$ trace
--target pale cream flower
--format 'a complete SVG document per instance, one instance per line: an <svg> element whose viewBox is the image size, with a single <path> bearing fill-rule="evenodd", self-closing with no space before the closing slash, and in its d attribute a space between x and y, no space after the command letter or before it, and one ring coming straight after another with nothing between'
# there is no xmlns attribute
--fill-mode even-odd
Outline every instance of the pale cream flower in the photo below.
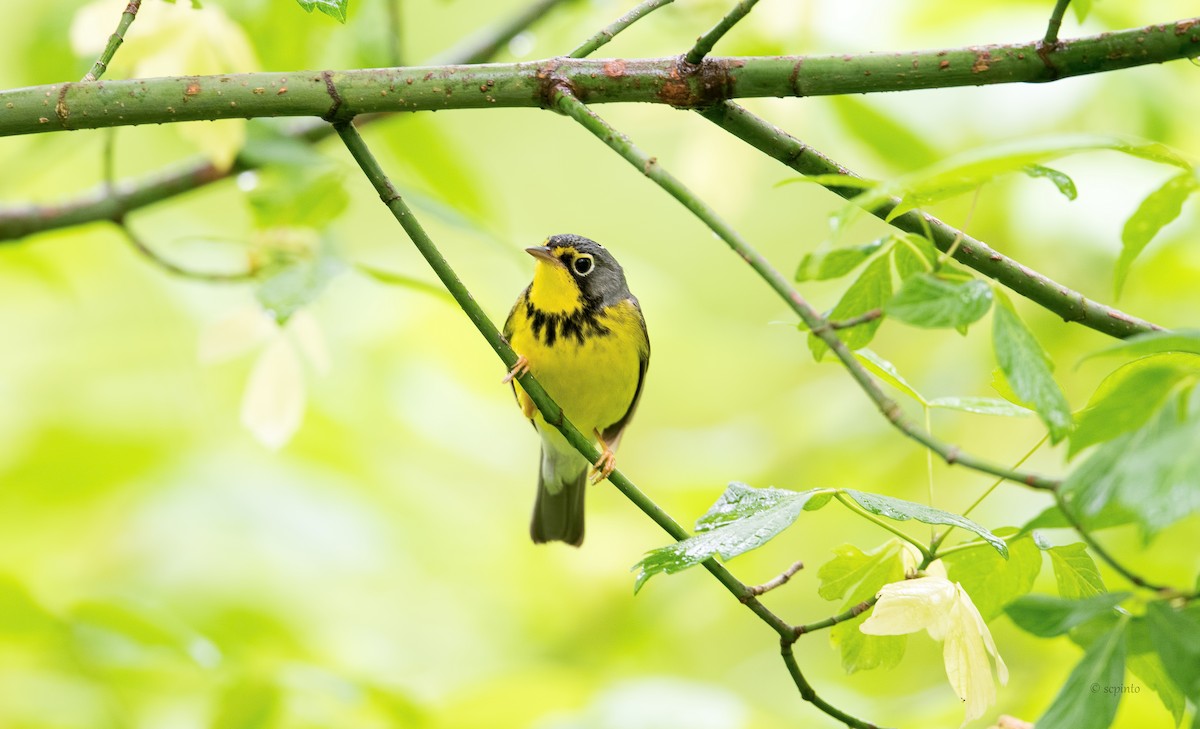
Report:
<svg viewBox="0 0 1200 729"><path fill-rule="evenodd" d="M961 585L948 580L943 566L937 560L926 570L924 576L886 585L880 590L872 615L859 627L863 633L874 635L900 635L926 630L933 639L944 642L943 656L949 682L961 700L965 702L965 716L963 725L981 716L997 697L988 654L994 658L1000 683L1006 685L1008 678L1007 668L999 654L986 623Z"/></svg>
<svg viewBox="0 0 1200 729"><path fill-rule="evenodd" d="M250 374L242 400L240 416L242 423L260 443L275 451L288 443L301 425L306 404L306 384L304 374L304 360L321 375L329 369L329 358L319 326L311 314L303 310L295 312L285 325L279 325L272 316L256 304L238 310L207 328L201 335L199 357L203 363L214 363L231 359L263 346Z"/></svg>

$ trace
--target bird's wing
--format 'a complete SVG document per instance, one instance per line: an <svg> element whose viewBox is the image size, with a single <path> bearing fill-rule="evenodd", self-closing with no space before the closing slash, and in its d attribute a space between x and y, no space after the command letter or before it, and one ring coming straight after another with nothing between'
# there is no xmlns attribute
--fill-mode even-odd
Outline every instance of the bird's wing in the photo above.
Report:
<svg viewBox="0 0 1200 729"><path fill-rule="evenodd" d="M622 432L628 424L636 409L641 396L650 355L650 347L645 322L636 298L631 297L630 300L637 312L642 335L639 350L639 364L637 385L631 402L626 412L619 420L605 428L601 434L605 442L614 447Z"/></svg>

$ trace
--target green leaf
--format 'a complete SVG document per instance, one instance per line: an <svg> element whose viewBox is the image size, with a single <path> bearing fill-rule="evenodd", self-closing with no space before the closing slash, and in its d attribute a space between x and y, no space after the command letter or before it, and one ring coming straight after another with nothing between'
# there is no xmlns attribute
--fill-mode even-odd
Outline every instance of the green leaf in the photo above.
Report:
<svg viewBox="0 0 1200 729"><path fill-rule="evenodd" d="M900 375L894 365L869 349L863 348L854 352L855 357L865 368L885 382L907 395L923 405L928 405L926 399Z"/></svg>
<svg viewBox="0 0 1200 729"><path fill-rule="evenodd" d="M338 170L301 172L291 167L284 169L267 170L259 173L258 184L247 196L258 227L262 229L280 227L294 228L299 227L321 229L344 211L349 201L349 197L342 183L342 173Z"/></svg>
<svg viewBox="0 0 1200 729"><path fill-rule="evenodd" d="M1166 602L1156 601L1147 605L1146 618L1151 640L1167 672L1184 694L1195 703L1200 704L1200 622L1182 611L1176 610Z"/></svg>
<svg viewBox="0 0 1200 729"><path fill-rule="evenodd" d="M906 521L912 518L930 525L947 525L960 528L978 535L994 548L1003 557L1008 558L1008 548L1004 541L985 528L965 517L932 507L887 496L848 489L844 489L840 492L852 499L868 512L897 521Z"/></svg>
<svg viewBox="0 0 1200 729"><path fill-rule="evenodd" d="M1107 729L1114 719L1122 694L1113 690L1123 685L1125 670L1125 646L1123 636L1126 623L1122 620L1111 630L1092 644L1070 675L1047 711L1036 723L1038 729Z"/></svg>
<svg viewBox="0 0 1200 729"><path fill-rule="evenodd" d="M1066 436L1072 426L1072 417L1068 403L1052 374L1052 362L1031 332L1020 319L1005 295L997 296L998 305L994 308L993 323L993 345L997 361L1006 381L1019 400L1032 406L1050 430L1051 443L1056 443Z"/></svg>
<svg viewBox="0 0 1200 729"><path fill-rule="evenodd" d="M73 608L69 617L71 628L92 654L99 658L119 662L128 660L128 647L121 645L131 643L141 648L162 649L183 657L201 666L211 666L220 656L212 643L169 615L144 605L126 601L84 601Z"/></svg>
<svg viewBox="0 0 1200 729"><path fill-rule="evenodd" d="M1107 591L1094 561L1087 552L1085 543L1075 543L1068 545L1053 547L1046 551L1050 556L1059 594L1064 598L1075 599L1087 598Z"/></svg>
<svg viewBox="0 0 1200 729"><path fill-rule="evenodd" d="M1160 230L1178 217L1187 198L1200 187L1200 180L1194 172L1190 170L1173 177L1145 198L1131 217L1127 220L1122 232L1122 250L1116 265L1114 289L1115 295L1119 296L1133 262Z"/></svg>
<svg viewBox="0 0 1200 729"><path fill-rule="evenodd" d="M978 414L1009 417L1018 417L1032 415L1033 411L1005 400L982 397L943 397L934 399L928 402L929 407L956 410Z"/></svg>
<svg viewBox="0 0 1200 729"><path fill-rule="evenodd" d="M1104 593L1081 599L1067 599L1046 595L1026 595L1007 606L1005 611L1017 626L1034 635L1041 637L1052 637L1060 635L1085 622L1102 615L1112 614L1116 606L1128 597L1130 593Z"/></svg>
<svg viewBox="0 0 1200 729"><path fill-rule="evenodd" d="M880 111L874 106L851 96L834 96L829 100L842 128L869 147L886 163L905 169L921 168L933 163L940 155L916 132Z"/></svg>
<svg viewBox="0 0 1200 729"><path fill-rule="evenodd" d="M1116 355L1127 357L1142 357L1148 355L1169 352L1178 352L1200 354L1200 329L1181 329L1177 330L1150 332L1129 337L1119 344L1093 353L1083 358L1082 362L1095 357Z"/></svg>
<svg viewBox="0 0 1200 729"><path fill-rule="evenodd" d="M835 173L811 175L787 178L775 184L774 187L780 187L791 184L800 183L809 183L831 188L843 187L841 188L869 189L879 184L877 180Z"/></svg>
<svg viewBox="0 0 1200 729"><path fill-rule="evenodd" d="M830 314L832 320L844 320L883 306L892 295L891 265L887 257L881 256L870 263L848 289ZM837 332L849 349L856 350L867 346L882 322L881 318ZM821 339L810 333L808 337L809 348L815 359L819 361L829 348Z"/></svg>
<svg viewBox="0 0 1200 729"><path fill-rule="evenodd" d="M429 294L453 303L454 299L447 290L437 285L418 278L399 273L379 269L363 263L354 262L354 268L375 280L385 284L402 287Z"/></svg>
<svg viewBox="0 0 1200 729"><path fill-rule="evenodd" d="M1055 503L1045 509L1022 527L1022 531L1029 531L1037 529L1072 528L1071 524ZM1094 531L1128 524L1134 521L1134 516L1123 509L1119 509L1115 508L1108 509L1102 514L1093 519L1089 520L1088 527Z"/></svg>
<svg viewBox="0 0 1200 729"><path fill-rule="evenodd" d="M929 240L923 236L907 233L895 236L896 242L892 249L892 257L899 277L903 282L915 275L927 273L937 269L939 252Z"/></svg>
<svg viewBox="0 0 1200 729"><path fill-rule="evenodd" d="M1126 664L1129 671L1145 685L1156 693L1163 704L1174 718L1174 727L1179 725L1186 707L1186 702L1181 691L1166 671L1159 656L1152 652L1134 654L1127 644L1127 657Z"/></svg>
<svg viewBox="0 0 1200 729"><path fill-rule="evenodd" d="M763 545L795 522L809 498L821 490L797 492L771 488L758 489L736 482L730 485L714 505L697 522L697 534L678 542L651 551L633 568L639 570L635 584L635 593L653 576L660 573L674 573L695 566L717 555L727 560Z"/></svg>
<svg viewBox="0 0 1200 729"><path fill-rule="evenodd" d="M434 198L444 205L461 212L477 226L495 217L491 212L488 204L489 196L480 183L474 156L438 121L422 115L404 114L389 120L381 138L397 161L404 169L422 180ZM407 197L412 191L404 191Z"/></svg>
<svg viewBox="0 0 1200 729"><path fill-rule="evenodd" d="M885 243L890 242L891 238L882 238L859 246L837 248L807 254L802 258L794 278L799 282L834 279L848 274L881 249Z"/></svg>
<svg viewBox="0 0 1200 729"><path fill-rule="evenodd" d="M22 583L7 575L0 575L0 634L6 642L25 637L56 636L59 626L59 620L38 603L34 597Z"/></svg>
<svg viewBox="0 0 1200 729"><path fill-rule="evenodd" d="M905 207L920 207L951 198L974 189L1002 175L1026 171L1029 167L1081 152L1109 150L1189 170L1191 166L1183 156L1161 144L1134 139L1094 135L1067 135L1018 140L970 151L941 161L924 169L881 184L855 197L834 215L833 224L839 230L862 211L873 211L895 198L900 198Z"/></svg>
<svg viewBox="0 0 1200 729"><path fill-rule="evenodd" d="M256 678L242 678L228 687L221 697L211 729L258 729L267 726L277 712L280 701L279 690L273 683Z"/></svg>
<svg viewBox="0 0 1200 729"><path fill-rule="evenodd" d="M1087 407L1076 416L1076 429L1070 435L1069 457L1094 444L1111 439L1140 427L1158 410L1172 389L1183 379L1200 374L1200 356L1186 353L1166 353L1147 356L1124 365L1113 372L1101 382L1089 401Z"/></svg>
<svg viewBox="0 0 1200 729"><path fill-rule="evenodd" d="M1083 23L1091 11L1093 3L1092 0L1075 0L1071 5L1071 7L1078 23Z"/></svg>
<svg viewBox="0 0 1200 729"><path fill-rule="evenodd" d="M949 579L962 585L985 620L990 620L1000 614L1008 603L1030 591L1041 569L1043 560L1041 552L1030 535L1025 535L1008 542L1009 555L1007 560L992 549L974 548L953 552L942 558Z"/></svg>
<svg viewBox="0 0 1200 729"><path fill-rule="evenodd" d="M1037 178L1042 177L1049 179L1064 196L1069 200L1075 200L1077 197L1077 189L1072 179L1064 173L1058 170L1040 165L1034 164L1024 168L1023 171L1031 177Z"/></svg>
<svg viewBox="0 0 1200 729"><path fill-rule="evenodd" d="M263 280L255 292L256 299L265 310L273 315L278 323L282 325L297 311L315 301L330 281L346 268L341 260L329 254L321 254L314 260L299 260L285 267Z"/></svg>
<svg viewBox="0 0 1200 729"><path fill-rule="evenodd" d="M240 162L250 166L263 167L270 165L280 165L296 167L313 166L328 166L331 159L319 153L311 143L292 135L287 134L281 127L264 119L250 119L247 124L247 137L245 146L239 153L238 157Z"/></svg>
<svg viewBox="0 0 1200 729"><path fill-rule="evenodd" d="M1200 398L1187 396L1193 393L1188 390L1168 400L1144 426L1101 445L1090 457L1067 476L1061 488L1068 505L1084 525L1111 514L1113 509L1124 510L1135 517L1147 539L1165 527L1200 510L1200 431Z"/></svg>
<svg viewBox="0 0 1200 729"><path fill-rule="evenodd" d="M344 24L346 21L346 13L348 0L297 0L300 6L309 13L316 9Z"/></svg>
<svg viewBox="0 0 1200 729"><path fill-rule="evenodd" d="M708 511L695 522L695 532L700 533L728 526L733 523L753 516L781 509L790 510L792 506L802 507L813 494L815 490L804 492L797 492L769 487L765 488L756 488L742 482L732 482Z"/></svg>
<svg viewBox="0 0 1200 729"><path fill-rule="evenodd" d="M904 579L903 548L898 540L893 540L868 555L852 545L844 545L834 550L836 556L818 570L818 593L827 600L837 600L847 596L840 609L841 613L874 597L884 585ZM830 640L839 650L843 667L848 673L881 667L890 668L898 664L905 650L907 636L870 636L859 631L860 619L855 619L836 624L830 631ZM863 619L870 613L869 609L860 615Z"/></svg>
<svg viewBox="0 0 1200 729"><path fill-rule="evenodd" d="M992 289L987 283L975 279L963 280L926 273L911 276L905 280L901 288L884 307L887 315L917 327L928 328L963 328L976 321L986 314L992 304Z"/></svg>

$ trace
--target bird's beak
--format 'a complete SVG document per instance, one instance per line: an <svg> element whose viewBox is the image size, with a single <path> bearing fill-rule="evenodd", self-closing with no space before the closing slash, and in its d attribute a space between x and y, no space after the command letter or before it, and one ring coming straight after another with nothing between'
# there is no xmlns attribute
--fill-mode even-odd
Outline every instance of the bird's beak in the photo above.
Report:
<svg viewBox="0 0 1200 729"><path fill-rule="evenodd" d="M563 265L561 261L553 255L551 249L547 246L537 246L524 249L530 255L542 261L554 264Z"/></svg>

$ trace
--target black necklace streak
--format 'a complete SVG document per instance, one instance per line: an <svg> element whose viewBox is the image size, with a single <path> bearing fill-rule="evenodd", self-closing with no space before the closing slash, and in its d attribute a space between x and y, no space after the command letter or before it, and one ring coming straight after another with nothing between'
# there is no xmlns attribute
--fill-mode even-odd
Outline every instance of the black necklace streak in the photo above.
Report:
<svg viewBox="0 0 1200 729"><path fill-rule="evenodd" d="M525 312L530 321L534 337L543 341L546 346L552 346L559 337L565 340L573 336L578 344L582 345L587 337L601 337L611 335L611 330L599 322L600 309L598 305L588 301L584 306L570 315L559 313L548 313L536 308L532 302L526 299Z"/></svg>

